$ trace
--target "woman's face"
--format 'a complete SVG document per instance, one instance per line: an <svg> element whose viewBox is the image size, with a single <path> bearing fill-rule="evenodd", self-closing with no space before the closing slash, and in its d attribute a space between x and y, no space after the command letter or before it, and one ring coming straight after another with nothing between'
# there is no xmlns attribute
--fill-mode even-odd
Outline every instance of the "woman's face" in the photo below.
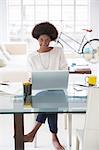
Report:
<svg viewBox="0 0 99 150"><path fill-rule="evenodd" d="M48 48L49 45L51 40L49 36L44 34L45 35L41 35L38 39L38 43L39 41L40 48Z"/></svg>

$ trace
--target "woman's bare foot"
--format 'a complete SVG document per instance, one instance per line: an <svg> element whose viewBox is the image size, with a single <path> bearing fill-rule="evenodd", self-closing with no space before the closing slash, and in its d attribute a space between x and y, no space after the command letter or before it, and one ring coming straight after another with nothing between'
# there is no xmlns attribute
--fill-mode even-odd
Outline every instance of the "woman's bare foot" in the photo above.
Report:
<svg viewBox="0 0 99 150"><path fill-rule="evenodd" d="M52 133L53 134L52 137L53 146L55 147L55 150L65 150L65 149L60 143L56 134Z"/></svg>
<svg viewBox="0 0 99 150"><path fill-rule="evenodd" d="M25 135L24 136L24 142L33 142L35 135L42 124L43 123L37 122L35 126L31 132Z"/></svg>
<svg viewBox="0 0 99 150"><path fill-rule="evenodd" d="M31 132L26 135L24 135L24 142L33 142L35 135L33 132Z"/></svg>
<svg viewBox="0 0 99 150"><path fill-rule="evenodd" d="M53 144L55 148L55 150L65 150L65 149L61 144L56 141L54 141Z"/></svg>

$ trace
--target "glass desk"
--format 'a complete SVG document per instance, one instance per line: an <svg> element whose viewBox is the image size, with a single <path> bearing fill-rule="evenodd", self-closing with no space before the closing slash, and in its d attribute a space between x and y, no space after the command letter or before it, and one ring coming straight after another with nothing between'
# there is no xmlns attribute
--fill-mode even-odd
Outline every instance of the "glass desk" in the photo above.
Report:
<svg viewBox="0 0 99 150"><path fill-rule="evenodd" d="M72 120L72 113L85 113L86 111L86 100L87 96L83 94L82 95L82 90L80 94L76 95L77 91L75 91L72 93L71 94L68 90L68 93L62 90L55 90L53 91L43 91L37 92L37 90L35 94L35 91L31 97L32 101L32 106L33 107L29 108L24 107L24 97L21 95L10 95L2 93L0 95L0 114L13 114L14 116L14 120L15 138L15 150L24 150L24 143L23 139L24 131L24 120L23 118L25 113L37 113L41 112L56 113L66 113L68 114L69 122L69 145L71 145L71 138Z"/></svg>

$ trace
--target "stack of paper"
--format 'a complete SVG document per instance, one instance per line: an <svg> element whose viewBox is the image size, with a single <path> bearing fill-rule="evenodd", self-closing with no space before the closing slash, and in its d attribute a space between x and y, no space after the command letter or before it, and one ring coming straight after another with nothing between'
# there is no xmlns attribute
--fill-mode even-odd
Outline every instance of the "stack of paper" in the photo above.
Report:
<svg viewBox="0 0 99 150"><path fill-rule="evenodd" d="M6 84L0 84L0 92L4 92L5 93L14 95L17 94L22 93L23 90L22 83L10 83Z"/></svg>

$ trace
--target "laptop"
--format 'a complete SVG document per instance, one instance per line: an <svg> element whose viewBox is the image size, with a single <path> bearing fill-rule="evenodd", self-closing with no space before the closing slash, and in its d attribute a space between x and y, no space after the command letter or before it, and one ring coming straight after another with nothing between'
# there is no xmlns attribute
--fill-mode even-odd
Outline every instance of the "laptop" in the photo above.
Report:
<svg viewBox="0 0 99 150"><path fill-rule="evenodd" d="M32 86L33 90L64 90L64 89L66 90L68 86L69 72L70 71L64 70L49 70L45 71L33 71L32 74Z"/></svg>

